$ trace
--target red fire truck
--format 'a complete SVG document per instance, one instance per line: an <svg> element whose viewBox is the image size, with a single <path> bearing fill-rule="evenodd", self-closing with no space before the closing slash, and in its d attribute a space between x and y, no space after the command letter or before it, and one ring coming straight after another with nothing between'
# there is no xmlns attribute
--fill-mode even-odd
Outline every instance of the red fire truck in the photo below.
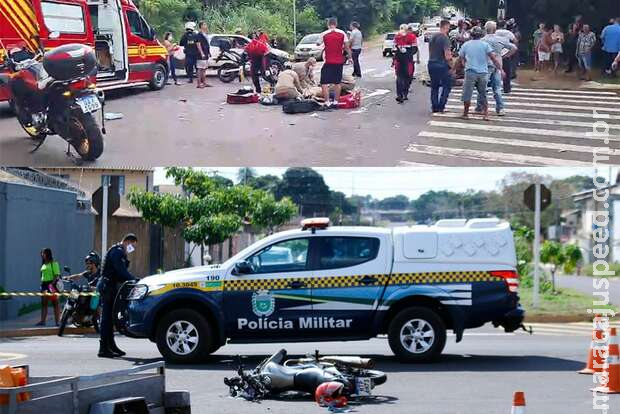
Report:
<svg viewBox="0 0 620 414"><path fill-rule="evenodd" d="M168 65L166 49L157 40L154 31L148 24L131 0L0 0L0 39L7 50L25 47L34 51L42 47L46 50L69 43L82 43L93 47L96 53L98 66L97 86L105 90L137 86L148 86L155 91L166 86ZM9 74L0 72L0 102L11 99L5 81ZM0 49L0 63L2 60L4 51Z"/></svg>

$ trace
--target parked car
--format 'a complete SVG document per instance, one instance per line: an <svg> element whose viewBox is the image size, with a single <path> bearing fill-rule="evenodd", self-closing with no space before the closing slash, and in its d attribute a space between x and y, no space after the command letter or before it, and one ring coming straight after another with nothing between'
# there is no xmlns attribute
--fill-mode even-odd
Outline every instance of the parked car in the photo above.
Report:
<svg viewBox="0 0 620 414"><path fill-rule="evenodd" d="M295 57L295 60L306 60L311 57L313 57L319 61L323 60L324 56L324 45L319 43L321 34L310 34L303 37L297 46L294 53Z"/></svg>
<svg viewBox="0 0 620 414"><path fill-rule="evenodd" d="M156 343L161 354L170 362L197 362L227 343L361 340L387 334L391 349L402 360L408 362L428 361L440 355L446 342L447 329L454 331L457 343L461 341L465 330L491 323L509 333L521 327L525 313L519 304L517 262L515 247L510 225L497 219L441 220L432 226L422 225L393 228L361 227L329 227L329 219L316 218L302 221L300 229L276 233L256 242L222 264L177 270L141 279L137 284L125 287L119 305L119 330L130 337L147 338Z"/></svg>
<svg viewBox="0 0 620 414"><path fill-rule="evenodd" d="M217 69L224 63L221 61L216 61L216 59L220 54L220 47L223 42L228 42L231 46L231 50L232 50L238 53L243 53L245 47L250 41L250 39L242 35L230 34L209 34L208 38L210 45L211 58L209 60L209 68L213 69ZM290 60L291 56L285 51L275 48L270 48L271 52L275 55L285 60ZM184 69L184 60L176 60L176 68Z"/></svg>
<svg viewBox="0 0 620 414"><path fill-rule="evenodd" d="M384 57L391 56L393 55L394 41L396 34L397 33L393 32L385 35L385 39L384 40L382 49L382 53Z"/></svg>

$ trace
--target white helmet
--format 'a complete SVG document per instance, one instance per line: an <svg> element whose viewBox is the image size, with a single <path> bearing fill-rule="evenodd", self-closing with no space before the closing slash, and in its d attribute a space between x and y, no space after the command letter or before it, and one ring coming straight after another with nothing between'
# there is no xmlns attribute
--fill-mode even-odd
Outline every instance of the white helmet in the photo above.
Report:
<svg viewBox="0 0 620 414"><path fill-rule="evenodd" d="M185 30L196 30L197 25L196 24L195 22L190 21L185 24Z"/></svg>

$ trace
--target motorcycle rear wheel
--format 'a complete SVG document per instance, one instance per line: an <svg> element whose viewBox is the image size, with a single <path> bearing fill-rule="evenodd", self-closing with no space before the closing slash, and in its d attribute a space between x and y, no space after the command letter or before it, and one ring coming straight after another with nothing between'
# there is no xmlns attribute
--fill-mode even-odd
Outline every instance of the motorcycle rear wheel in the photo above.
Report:
<svg viewBox="0 0 620 414"><path fill-rule="evenodd" d="M68 137L71 144L82 159L86 161L95 161L102 154L104 146L103 137L101 131L92 114L81 114L73 114L69 120L74 130L80 134L80 136Z"/></svg>
<svg viewBox="0 0 620 414"><path fill-rule="evenodd" d="M229 63L224 63L218 70L218 76L221 82L226 83L230 83L234 81L239 75L238 71L239 67L237 65Z"/></svg>
<svg viewBox="0 0 620 414"><path fill-rule="evenodd" d="M366 373L365 377L367 377L371 378L374 387L384 384L387 380L387 376L384 372L376 370L366 370Z"/></svg>

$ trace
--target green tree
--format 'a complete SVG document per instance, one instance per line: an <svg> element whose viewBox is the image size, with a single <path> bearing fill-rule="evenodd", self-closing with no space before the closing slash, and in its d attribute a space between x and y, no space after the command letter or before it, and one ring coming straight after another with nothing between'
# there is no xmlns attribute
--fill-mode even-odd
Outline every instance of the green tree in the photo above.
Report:
<svg viewBox="0 0 620 414"><path fill-rule="evenodd" d="M128 200L142 215L146 221L168 227L182 226L182 234L185 241L202 246L209 246L221 243L235 234L244 223L250 224L260 229L267 229L271 232L294 216L297 209L290 199L275 200L272 194L243 185L232 186L220 177L213 177L204 172L188 168L172 167L165 174L184 189L184 195L176 195L147 192L133 189L128 193Z"/></svg>
<svg viewBox="0 0 620 414"><path fill-rule="evenodd" d="M564 245L558 242L546 240L542 245L540 251L540 259L542 263L549 264L551 269L551 273L552 291L555 292L555 277L558 269L563 269L566 273L573 271L578 263L582 260L582 253L578 246L570 244Z"/></svg>
<svg viewBox="0 0 620 414"><path fill-rule="evenodd" d="M329 188L320 174L311 168L302 167L298 168L290 168L286 170L276 191L276 198L289 197L300 207L300 212L302 216L310 217L315 216L329 216L333 210L334 206L331 202L331 193Z"/></svg>

